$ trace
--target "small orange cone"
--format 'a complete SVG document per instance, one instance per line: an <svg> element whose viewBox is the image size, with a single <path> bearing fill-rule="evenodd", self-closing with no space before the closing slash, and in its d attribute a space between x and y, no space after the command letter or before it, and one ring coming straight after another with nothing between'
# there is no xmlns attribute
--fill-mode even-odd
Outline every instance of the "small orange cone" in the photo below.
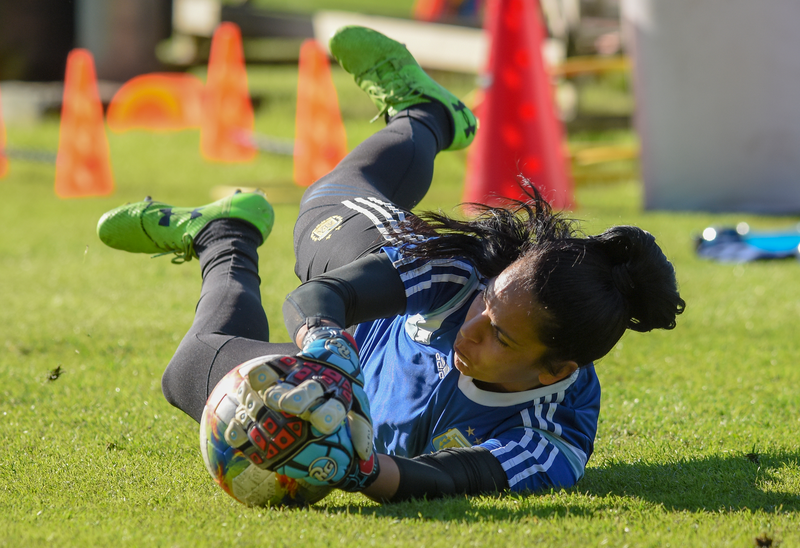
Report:
<svg viewBox="0 0 800 548"><path fill-rule="evenodd" d="M213 34L208 69L208 75L205 92L200 144L202 154L207 160L229 162L246 162L254 159L257 154L256 149L249 145L248 141L254 129L254 114L248 90L247 78L240 29L235 23L222 22Z"/></svg>
<svg viewBox="0 0 800 548"><path fill-rule="evenodd" d="M483 92L483 100L476 113L482 123L469 153L464 201L493 204L503 202L497 198L526 199L518 184L519 173L530 180L555 209L566 209L573 205L572 186L563 149L563 127L556 113L553 87L541 53L545 27L537 0L492 0L486 13L487 30L491 41L487 81L491 83Z"/></svg>
<svg viewBox="0 0 800 548"><path fill-rule="evenodd" d="M107 119L109 129L116 132L122 132L133 129L164 131L175 131L200 127L204 86L200 79L190 74L178 73L151 73L134 77L117 90L108 106Z"/></svg>
<svg viewBox="0 0 800 548"><path fill-rule="evenodd" d="M429 22L434 22L439 20L446 6L446 0L416 0L412 9L412 15L415 20Z"/></svg>
<svg viewBox="0 0 800 548"><path fill-rule="evenodd" d="M332 170L347 154L346 134L339 108L336 91L331 76L329 59L323 47L316 40L308 39L302 44L299 58L294 159L294 180L300 186L309 186L315 181Z"/></svg>
<svg viewBox="0 0 800 548"><path fill-rule="evenodd" d="M114 185L110 159L109 147L104 126L103 111L98 92L93 58L90 52L84 49L73 49L68 56L65 79L59 138L59 145L56 164L55 193L62 198L110 195L114 190Z"/></svg>
<svg viewBox="0 0 800 548"><path fill-rule="evenodd" d="M6 156L5 146L6 140L5 127L3 123L2 112L2 102L0 98L0 178L4 177L8 171L8 160Z"/></svg>

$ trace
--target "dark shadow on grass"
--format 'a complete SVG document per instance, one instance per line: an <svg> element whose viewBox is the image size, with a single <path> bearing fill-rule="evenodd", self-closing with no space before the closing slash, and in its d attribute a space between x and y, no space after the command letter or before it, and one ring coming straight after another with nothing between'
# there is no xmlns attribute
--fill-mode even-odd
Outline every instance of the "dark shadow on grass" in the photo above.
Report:
<svg viewBox="0 0 800 548"><path fill-rule="evenodd" d="M772 485L781 486L780 476L782 468L789 466L796 470L800 459L800 451L757 455L726 455L668 463L636 463L616 462L599 467L587 469L585 477L575 488L565 491L609 499L591 501L547 498L540 504L515 494L498 495L498 499L515 499L519 505L504 504L496 508L469 497L453 497L431 501L417 500L374 507L328 506L320 511L358 513L369 516L450 521L482 519L503 521L534 517L545 519L570 515L591 517L608 509L627 505L625 499L636 505L643 503L661 506L668 511L684 511L701 512L761 510L768 512L785 511L800 512L800 493L775 491Z"/></svg>
<svg viewBox="0 0 800 548"><path fill-rule="evenodd" d="M800 493L779 491L781 483L779 476L784 466L792 466L796 471L800 457L800 451L761 454L734 454L693 459L685 459L672 463L634 463L616 462L597 468L588 469L585 477L578 487L578 491L597 496L607 496L634 497L661 505L670 510L702 511L759 509L771 512L780 509L787 511L800 511Z"/></svg>

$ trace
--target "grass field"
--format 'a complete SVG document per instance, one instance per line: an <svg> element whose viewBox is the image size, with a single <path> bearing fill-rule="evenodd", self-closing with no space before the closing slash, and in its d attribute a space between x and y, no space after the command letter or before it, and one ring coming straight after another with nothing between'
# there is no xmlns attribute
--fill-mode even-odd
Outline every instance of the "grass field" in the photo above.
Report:
<svg viewBox="0 0 800 548"><path fill-rule="evenodd" d="M231 500L210 481L199 456L196 424L166 403L160 392L160 375L191 320L200 285L196 261L177 267L167 259L127 254L102 247L95 234L96 221L105 210L149 195L180 206L208 203L216 186L261 186L275 202L278 222L261 255L262 295L277 341L288 340L279 315L283 296L295 286L290 238L299 192L291 182L291 159L263 154L252 165L205 164L198 152L199 134L190 131L170 134L109 134L117 191L111 198L62 201L53 196L54 166L16 161L0 184L2 191L0 353L0 546L489 546L737 546L800 546L800 369L796 366L800 265L792 261L731 265L702 261L694 256L692 238L706 226L747 221L756 228L783 227L799 219L642 211L639 181L580 185L574 214L591 233L615 224L637 224L654 233L676 266L687 309L675 331L628 335L597 367L604 391L596 449L583 480L573 489L530 496L465 497L379 506L358 495L334 494L307 510L248 509ZM263 134L292 138L296 74L291 67L261 67L250 72L252 92L262 99L256 127ZM378 128L367 123L374 108L342 72L333 71L351 147ZM449 209L460 200L466 154L460 151L440 156L433 189L421 207ZM59 121L52 119L32 127L8 125L9 147L56 151ZM471 80L439 74L462 96L470 92Z"/></svg>

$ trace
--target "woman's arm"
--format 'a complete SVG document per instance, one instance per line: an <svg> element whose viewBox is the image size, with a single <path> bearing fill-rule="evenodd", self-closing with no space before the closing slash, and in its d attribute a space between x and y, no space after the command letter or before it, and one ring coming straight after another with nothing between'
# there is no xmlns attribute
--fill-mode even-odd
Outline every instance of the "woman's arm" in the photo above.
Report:
<svg viewBox="0 0 800 548"><path fill-rule="evenodd" d="M484 447L468 447L442 450L410 459L397 456L379 455L380 470L378 478L362 492L365 496L380 502L395 502L412 498L436 498L449 495L466 494L495 493L508 488L508 478L499 461Z"/></svg>
<svg viewBox="0 0 800 548"><path fill-rule="evenodd" d="M399 469L393 458L387 455L380 454L377 455L379 462L379 475L371 485L361 492L362 494L378 502L390 501L398 489L400 478Z"/></svg>
<svg viewBox="0 0 800 548"><path fill-rule="evenodd" d="M289 332L300 348L307 328L307 320L312 319L320 325L331 325L344 328L366 321L403 314L406 304L405 289L399 274L387 256L381 253L368 256L314 278L300 286L288 295L283 306L284 321Z"/></svg>

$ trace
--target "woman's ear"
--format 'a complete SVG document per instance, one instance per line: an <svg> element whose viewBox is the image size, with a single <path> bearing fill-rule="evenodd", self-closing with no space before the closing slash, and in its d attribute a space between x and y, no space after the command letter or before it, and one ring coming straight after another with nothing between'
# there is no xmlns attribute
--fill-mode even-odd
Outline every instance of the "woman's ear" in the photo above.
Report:
<svg viewBox="0 0 800 548"><path fill-rule="evenodd" d="M543 385L550 385L566 378L576 371L579 367L576 361L566 360L553 364L553 369L558 370L555 374L548 371L544 371L539 374L539 382Z"/></svg>

